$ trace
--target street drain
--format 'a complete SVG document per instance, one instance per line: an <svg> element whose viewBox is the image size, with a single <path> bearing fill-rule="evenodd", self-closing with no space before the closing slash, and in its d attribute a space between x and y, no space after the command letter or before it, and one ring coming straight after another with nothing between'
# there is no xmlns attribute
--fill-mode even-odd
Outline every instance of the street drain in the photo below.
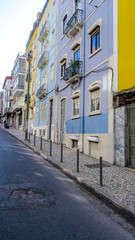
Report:
<svg viewBox="0 0 135 240"><path fill-rule="evenodd" d="M29 189L21 189L13 190L11 193L10 198L16 199L29 200L35 200L42 199L46 196L44 194L40 192L36 189L32 189L33 188Z"/></svg>

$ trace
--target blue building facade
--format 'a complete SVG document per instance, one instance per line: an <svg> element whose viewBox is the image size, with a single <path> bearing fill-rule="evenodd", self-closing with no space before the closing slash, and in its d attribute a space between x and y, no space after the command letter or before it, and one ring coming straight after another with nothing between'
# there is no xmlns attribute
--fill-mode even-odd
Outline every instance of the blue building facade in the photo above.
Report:
<svg viewBox="0 0 135 240"><path fill-rule="evenodd" d="M64 143L67 147L74 148L79 148L79 150L93 157L98 158L102 156L104 160L113 163L114 159L113 152L113 140L114 136L113 131L113 124L112 87L114 75L113 72L113 64L114 60L113 51L113 0L107 1L96 0L92 1L86 0L82 1L78 0L73 0L71 1L59 1L58 10L58 20L57 63L57 84L56 82L57 106L56 135L55 141Z"/></svg>
<svg viewBox="0 0 135 240"><path fill-rule="evenodd" d="M55 91L55 83L56 79L55 75L56 63L56 30L57 4L57 0L50 0L46 2L46 3L42 11L38 27L38 46L37 69L37 73L36 90L35 109L34 130L38 136L42 136L46 139L50 139L54 140L54 113Z"/></svg>

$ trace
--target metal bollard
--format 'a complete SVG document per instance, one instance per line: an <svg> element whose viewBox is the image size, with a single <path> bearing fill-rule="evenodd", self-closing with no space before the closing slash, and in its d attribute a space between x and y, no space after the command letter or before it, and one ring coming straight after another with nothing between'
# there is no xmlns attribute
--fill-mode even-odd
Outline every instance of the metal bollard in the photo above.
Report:
<svg viewBox="0 0 135 240"><path fill-rule="evenodd" d="M50 156L52 156L52 140L50 140Z"/></svg>
<svg viewBox="0 0 135 240"><path fill-rule="evenodd" d="M100 157L100 186L103 186L103 176L102 172L103 166L102 161L102 157Z"/></svg>
<svg viewBox="0 0 135 240"><path fill-rule="evenodd" d="M36 135L34 133L34 146L36 146Z"/></svg>
<svg viewBox="0 0 135 240"><path fill-rule="evenodd" d="M41 135L40 142L40 150L42 150L42 137Z"/></svg>
<svg viewBox="0 0 135 240"><path fill-rule="evenodd" d="M29 133L29 144L30 142L30 131Z"/></svg>
<svg viewBox="0 0 135 240"><path fill-rule="evenodd" d="M63 162L63 143L61 143L61 162Z"/></svg>
<svg viewBox="0 0 135 240"><path fill-rule="evenodd" d="M77 172L79 172L79 149L77 149Z"/></svg>

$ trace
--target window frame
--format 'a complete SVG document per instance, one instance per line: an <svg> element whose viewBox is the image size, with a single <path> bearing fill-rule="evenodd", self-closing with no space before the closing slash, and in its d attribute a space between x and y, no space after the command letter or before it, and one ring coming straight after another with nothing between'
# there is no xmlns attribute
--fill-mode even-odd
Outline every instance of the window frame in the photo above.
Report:
<svg viewBox="0 0 135 240"><path fill-rule="evenodd" d="M54 81L54 64L53 62L50 66L50 83ZM52 68L53 65L53 70ZM52 76L53 76L53 77L52 78Z"/></svg>
<svg viewBox="0 0 135 240"><path fill-rule="evenodd" d="M79 118L80 118L80 91L76 90L78 91L76 91L73 93L71 99L72 97L72 119ZM75 107L74 109L75 104L74 106L75 103L79 103L79 113L75 114L74 115Z"/></svg>
<svg viewBox="0 0 135 240"><path fill-rule="evenodd" d="M88 113L89 116L94 115L101 114L101 81L99 80L100 81L93 82L90 86L88 90L89 92L89 115ZM92 104L92 100L93 100L91 97L91 93L95 91L96 91L99 90L99 109L94 111L93 112L91 108Z"/></svg>
<svg viewBox="0 0 135 240"><path fill-rule="evenodd" d="M67 20L68 20L68 16L67 13L66 13L63 18L63 22L62 20L63 26L63 34L64 36L64 31L66 27L68 21ZM66 19L66 23L64 20ZM65 18L65 17L66 17L67 18Z"/></svg>
<svg viewBox="0 0 135 240"><path fill-rule="evenodd" d="M61 80L65 74L66 70L66 59L62 59L64 60L61 62ZM63 73L63 74L62 75L62 73Z"/></svg>

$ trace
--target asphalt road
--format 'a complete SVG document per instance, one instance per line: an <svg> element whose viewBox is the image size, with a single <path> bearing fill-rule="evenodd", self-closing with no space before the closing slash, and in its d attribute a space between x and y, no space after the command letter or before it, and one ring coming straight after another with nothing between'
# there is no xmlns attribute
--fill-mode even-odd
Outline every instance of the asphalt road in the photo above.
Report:
<svg viewBox="0 0 135 240"><path fill-rule="evenodd" d="M60 240L107 240L131 240L135 239L134 230L122 219L116 215L109 209L99 202L82 191L72 182L52 167L42 158L34 154L13 137L1 129L0 130L0 240L53 240L57 239Z"/></svg>

